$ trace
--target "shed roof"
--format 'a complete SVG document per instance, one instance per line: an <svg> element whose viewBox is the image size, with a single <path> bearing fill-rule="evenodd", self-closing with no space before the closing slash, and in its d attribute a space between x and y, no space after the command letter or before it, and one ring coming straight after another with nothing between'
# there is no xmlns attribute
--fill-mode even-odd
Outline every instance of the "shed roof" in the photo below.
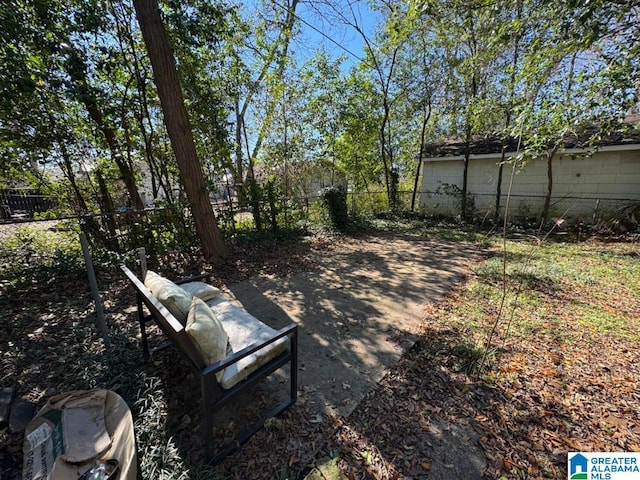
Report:
<svg viewBox="0 0 640 480"><path fill-rule="evenodd" d="M636 128L626 128L614 133L604 135L595 142L598 147L613 146L635 145L640 144L640 114L626 116L622 124L628 126L632 125ZM443 141L425 146L422 157L427 158L458 157L465 155L466 144L464 139L457 137L447 139ZM601 130L599 126L593 125L583 129L579 133L569 132L563 137L563 149L587 149L593 137ZM502 139L496 135L491 136L475 136L469 146L471 155L491 154L500 154L502 150ZM514 152L525 148L524 139L509 138L505 140L505 152Z"/></svg>

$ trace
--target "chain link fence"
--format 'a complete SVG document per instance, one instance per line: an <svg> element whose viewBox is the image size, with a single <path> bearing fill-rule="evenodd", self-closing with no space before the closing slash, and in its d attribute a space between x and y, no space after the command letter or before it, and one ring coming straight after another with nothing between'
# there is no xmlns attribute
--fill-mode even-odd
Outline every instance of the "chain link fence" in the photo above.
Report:
<svg viewBox="0 0 640 480"><path fill-rule="evenodd" d="M629 220L637 223L640 219L640 199L565 196L551 198L549 213L549 219L562 219L593 224L618 220ZM498 217L503 219L506 211L509 218L513 220L529 221L540 218L544 208L545 195L512 195L508 197L505 195L500 198L498 209ZM462 195L458 193L423 192L419 193L421 212L432 215L441 215L455 217L461 214ZM496 194L468 194L467 199L467 205L469 216L477 220L495 217L496 209Z"/></svg>
<svg viewBox="0 0 640 480"><path fill-rule="evenodd" d="M140 211L131 210L115 213L63 217L47 216L47 221L60 224L54 228L80 228L95 243L114 251L125 251L144 245L150 253L173 247L198 244L189 208L183 207L157 208ZM320 206L318 195L298 198L268 198L259 202L241 202L229 198L212 202L222 232L226 236L257 231L256 208L259 212L260 231L272 233L302 228L310 224L327 224L327 216ZM386 191L347 193L346 202L350 218L385 215L391 212L409 212L414 202L414 212L430 216L460 218L462 196L458 193L418 192L414 195L412 191L398 191L395 206L389 205ZM603 198L566 196L551 198L549 220L564 218L571 223L581 223L600 226L621 225L628 231L637 229L640 222L640 199ZM543 210L545 196L514 195L501 197L498 217L503 219L507 206L509 220L515 222L538 222ZM467 197L468 218L478 222L495 219L496 196L488 194L472 194ZM17 224L16 219L4 219L0 224L5 230Z"/></svg>

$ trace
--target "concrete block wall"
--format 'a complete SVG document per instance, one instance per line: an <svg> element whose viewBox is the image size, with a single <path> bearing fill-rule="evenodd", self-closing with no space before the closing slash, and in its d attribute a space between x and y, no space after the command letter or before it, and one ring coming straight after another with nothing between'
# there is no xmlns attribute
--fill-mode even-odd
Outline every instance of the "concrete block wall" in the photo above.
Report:
<svg viewBox="0 0 640 480"><path fill-rule="evenodd" d="M553 161L553 181L552 212L559 216L583 216L591 213L598 208L599 200L614 202L621 199L640 201L640 150L599 151L590 156L565 154L556 156ZM445 195L428 195L436 192L445 193L444 185L454 185L461 189L463 178L463 159L434 159L425 161L422 176L422 192L429 192L421 200L422 209L430 213L452 214L458 214L455 200L444 201ZM529 211L535 216L541 208L547 189L547 167L545 158L538 158L516 167L511 193L514 197L511 205L517 204L520 211ZM495 200L499 158L472 158L469 165L468 184L468 193L475 196L475 207L481 215L492 210ZM506 164L503 169L502 190L503 197L508 192L512 168L512 164Z"/></svg>

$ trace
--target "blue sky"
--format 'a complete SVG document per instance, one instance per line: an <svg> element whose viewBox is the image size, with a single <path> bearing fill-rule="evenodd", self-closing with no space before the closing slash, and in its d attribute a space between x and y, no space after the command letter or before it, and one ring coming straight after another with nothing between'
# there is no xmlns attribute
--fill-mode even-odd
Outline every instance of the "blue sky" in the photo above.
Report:
<svg viewBox="0 0 640 480"><path fill-rule="evenodd" d="M344 54L347 58L347 62L358 62L356 57L363 58L364 56L362 36L354 28L339 21L336 17L335 13L326 8L322 11L312 10L307 3L301 3L297 10L297 15L301 19L302 39L305 44L298 53L301 57L306 54L310 55L321 46L329 53L336 56ZM375 32L376 14L369 9L365 1L354 2L354 10L357 21L368 37L372 38ZM345 14L351 16L351 12L345 10ZM342 4L346 8L346 1Z"/></svg>
<svg viewBox="0 0 640 480"><path fill-rule="evenodd" d="M296 10L301 30L301 34L295 39L292 45L293 51L301 62L312 57L317 50L322 48L332 56L336 57L343 54L346 58L346 68L358 62L358 58L364 58L362 36L356 30L339 19L337 13L321 2L301 1ZM368 7L366 0L332 0L333 4L352 22L354 13L358 23L369 38L373 38L375 30L376 20L379 16ZM242 3L247 12L251 11L255 4L255 0L249 0ZM283 4L278 0L272 0L276 6ZM353 10L348 9L349 2L352 6Z"/></svg>

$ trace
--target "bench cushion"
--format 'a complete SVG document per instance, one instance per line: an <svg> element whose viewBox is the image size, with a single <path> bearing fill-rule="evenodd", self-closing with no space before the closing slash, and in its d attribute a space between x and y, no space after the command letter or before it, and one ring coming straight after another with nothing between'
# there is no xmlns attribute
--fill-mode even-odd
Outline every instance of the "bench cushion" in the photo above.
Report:
<svg viewBox="0 0 640 480"><path fill-rule="evenodd" d="M247 311L222 297L206 302L219 320L228 336L229 348L234 353L257 342L264 341L273 336L277 331L266 325L251 315ZM219 381L223 388L229 389L260 367L287 350L289 345L288 338L281 338L258 351L225 368L224 373Z"/></svg>
<svg viewBox="0 0 640 480"><path fill-rule="evenodd" d="M194 343L201 356L207 364L211 364L223 359L226 357L227 349L228 336L221 323L209 307L199 297L194 297L191 304L186 327L186 331ZM222 372L219 372L218 381L222 376Z"/></svg>
<svg viewBox="0 0 640 480"><path fill-rule="evenodd" d="M199 281L190 282L181 284L180 287L188 293L194 297L197 297L206 302L207 301L216 298L222 294L221 290L213 286L203 282Z"/></svg>
<svg viewBox="0 0 640 480"><path fill-rule="evenodd" d="M182 288L167 278L163 277L152 271L148 270L145 277L144 284L151 292L172 314L180 322L185 325L189 311L191 306L192 296Z"/></svg>

